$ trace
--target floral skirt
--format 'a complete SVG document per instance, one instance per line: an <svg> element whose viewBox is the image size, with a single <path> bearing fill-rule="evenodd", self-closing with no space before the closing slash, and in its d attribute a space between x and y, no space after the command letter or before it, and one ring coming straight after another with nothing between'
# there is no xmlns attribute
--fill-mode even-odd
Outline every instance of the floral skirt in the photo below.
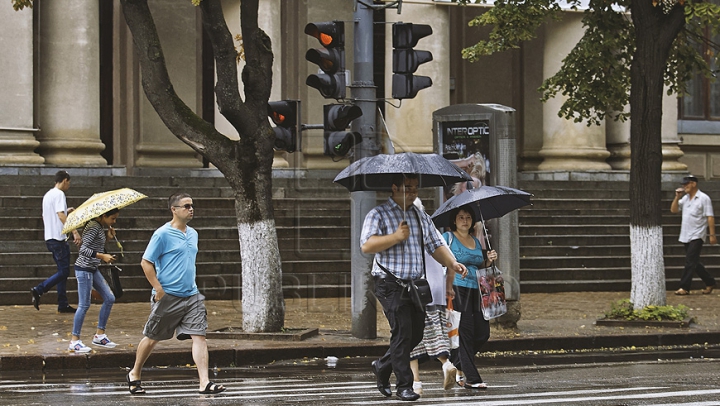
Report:
<svg viewBox="0 0 720 406"><path fill-rule="evenodd" d="M450 344L448 334L448 330L445 306L433 306L428 308L426 313L424 333L422 341L411 351L410 359L418 359L427 356L431 358L436 358L442 355L448 356L450 352Z"/></svg>

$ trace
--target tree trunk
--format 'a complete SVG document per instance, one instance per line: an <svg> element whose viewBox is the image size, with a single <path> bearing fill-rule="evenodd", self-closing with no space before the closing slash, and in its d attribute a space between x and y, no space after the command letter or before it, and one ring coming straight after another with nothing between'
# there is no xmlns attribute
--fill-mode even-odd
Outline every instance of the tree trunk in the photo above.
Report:
<svg viewBox="0 0 720 406"><path fill-rule="evenodd" d="M631 123L630 218L632 285L630 299L636 309L652 305L665 305L666 297L661 212L668 208L661 207L661 171L662 163L661 130L664 73L671 45L684 24L683 8L677 5L667 14L662 13L662 7L654 7L650 1L632 0L631 10L636 36L636 49L631 66L631 91L630 95Z"/></svg>
<svg viewBox="0 0 720 406"><path fill-rule="evenodd" d="M220 0L203 0L200 4L203 17L203 25L212 43L217 73L216 93L219 110L238 131L240 140L232 141L194 113L176 94L168 75L160 41L146 0L121 0L124 14L138 51L145 94L169 130L177 137L206 158L224 174L234 192L242 267L242 293L243 329L250 332L272 332L281 330L284 323L284 305L281 282L282 272L272 207L272 178L273 134L267 118L267 106L272 80L272 50L269 38L257 25L258 0L242 0L241 5L241 19L246 65L242 75L245 89L245 101L240 97L237 79L237 52L223 15Z"/></svg>

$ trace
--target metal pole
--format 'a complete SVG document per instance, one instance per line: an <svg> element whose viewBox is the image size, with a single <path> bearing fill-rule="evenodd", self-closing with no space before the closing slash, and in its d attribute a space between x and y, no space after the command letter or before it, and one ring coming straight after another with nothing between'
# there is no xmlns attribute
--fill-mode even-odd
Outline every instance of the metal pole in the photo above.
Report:
<svg viewBox="0 0 720 406"><path fill-rule="evenodd" d="M373 81L373 9L361 2L357 2L354 18L354 68L351 95L355 105L361 107L363 115L352 122L352 131L359 132L363 138L363 142L354 148L353 161L378 154L378 144L376 127L376 88ZM370 273L373 256L361 254L360 245L360 236L363 222L366 215L376 204L376 192L352 192L351 197L351 290L352 316L352 335L357 338L373 339L377 337L376 319L377 317L376 300L373 290L374 285Z"/></svg>

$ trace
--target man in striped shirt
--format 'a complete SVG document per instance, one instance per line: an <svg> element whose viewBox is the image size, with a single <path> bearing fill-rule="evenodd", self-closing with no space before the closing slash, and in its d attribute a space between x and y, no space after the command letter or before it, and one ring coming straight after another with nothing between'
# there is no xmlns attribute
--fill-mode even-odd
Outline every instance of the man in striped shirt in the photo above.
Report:
<svg viewBox="0 0 720 406"><path fill-rule="evenodd" d="M394 177L392 183L392 194L387 201L371 210L365 219L361 233L361 251L366 254L375 254L372 272L375 284L375 293L382 306L391 328L390 346L385 355L371 364L377 379L377 387L381 394L388 397L392 395L389 382L390 374L394 372L397 380L396 391L398 399L411 401L417 400L420 396L412 390L413 376L410 367L410 352L422 339L425 322L425 312L416 309L404 287L395 280L416 280L423 277L423 253L425 249L437 261L448 268L449 272L455 272L464 276L468 270L459 263L434 231L434 225L428 215L414 206L419 182L418 175L408 174ZM454 297L452 282L446 286L446 292L449 297ZM389 275L382 268L386 269L393 275Z"/></svg>

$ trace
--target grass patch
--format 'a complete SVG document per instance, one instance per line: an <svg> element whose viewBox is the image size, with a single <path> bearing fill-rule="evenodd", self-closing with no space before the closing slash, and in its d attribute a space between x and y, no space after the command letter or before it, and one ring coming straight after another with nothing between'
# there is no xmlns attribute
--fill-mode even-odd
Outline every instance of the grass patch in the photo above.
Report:
<svg viewBox="0 0 720 406"><path fill-rule="evenodd" d="M669 305L663 306L647 306L641 309L635 309L629 299L623 299L612 303L610 311L605 312L606 319L631 320L650 320L665 321L663 320L680 321L687 318L689 308L683 305L673 306Z"/></svg>

